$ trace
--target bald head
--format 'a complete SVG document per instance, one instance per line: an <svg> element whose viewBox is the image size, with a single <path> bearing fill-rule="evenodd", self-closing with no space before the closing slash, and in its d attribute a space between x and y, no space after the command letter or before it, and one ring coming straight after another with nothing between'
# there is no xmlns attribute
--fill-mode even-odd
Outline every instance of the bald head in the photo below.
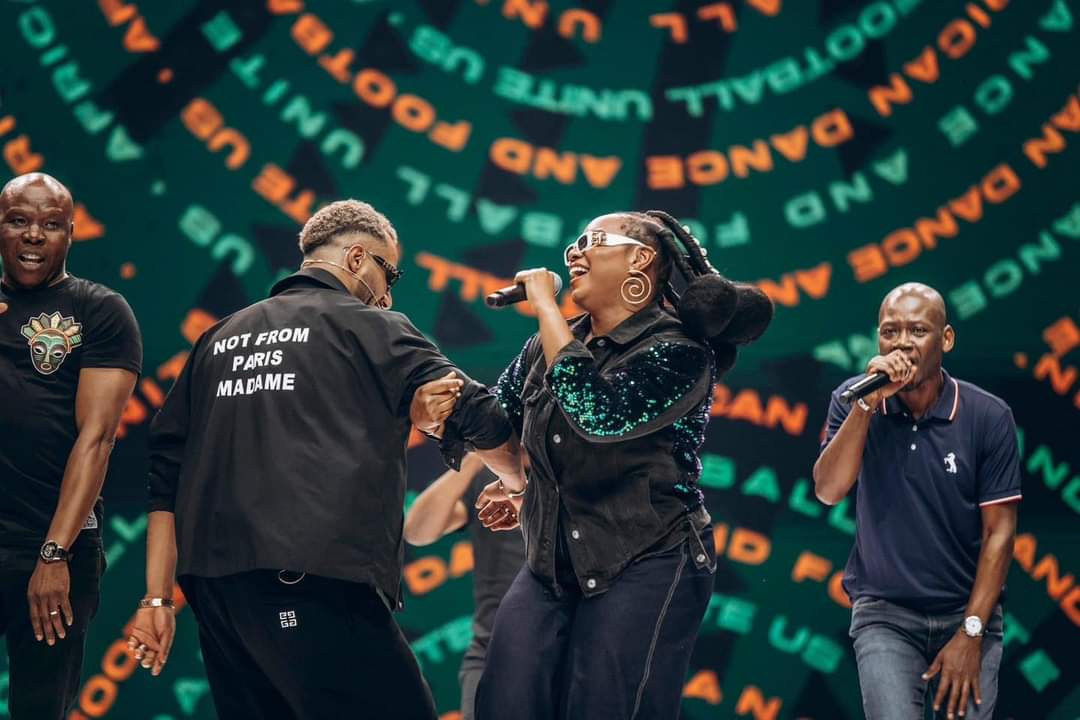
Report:
<svg viewBox="0 0 1080 720"><path fill-rule="evenodd" d="M45 173L34 172L17 176L5 184L0 193L0 208L5 208L20 198L29 190L36 187L42 189L55 200L58 206L69 211L73 208L73 198L67 187L55 178Z"/></svg>
<svg viewBox="0 0 1080 720"><path fill-rule="evenodd" d="M939 292L925 284L913 282L903 284L895 288L886 295L879 309L879 322L883 319L888 309L909 298L908 303L914 302L915 304L924 305L928 317L934 321L939 329L947 326L947 315L945 303Z"/></svg>

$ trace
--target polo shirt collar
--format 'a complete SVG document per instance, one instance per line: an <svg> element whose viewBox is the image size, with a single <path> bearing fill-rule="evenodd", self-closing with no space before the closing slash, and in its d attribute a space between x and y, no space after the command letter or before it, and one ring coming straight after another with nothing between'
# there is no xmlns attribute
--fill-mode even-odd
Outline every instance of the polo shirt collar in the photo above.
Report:
<svg viewBox="0 0 1080 720"><path fill-rule="evenodd" d="M617 326L604 337L618 345L626 345L634 341L651 328L658 321L668 316L662 308L655 302L633 314ZM589 314L585 314L570 321L571 331L577 339L582 340L587 336L591 328L591 323Z"/></svg>
<svg viewBox="0 0 1080 720"><path fill-rule="evenodd" d="M331 273L323 269L309 266L305 267L275 283L271 289L270 295L274 296L294 287L319 287L336 290L348 293L349 291L341 281Z"/></svg>
<svg viewBox="0 0 1080 720"><path fill-rule="evenodd" d="M954 421L959 407L959 389L957 381L942 368L943 382L942 392L937 401L927 414L927 418L932 418L948 422ZM906 413L910 416L910 411L900 398L898 393L882 401L882 414L899 416Z"/></svg>

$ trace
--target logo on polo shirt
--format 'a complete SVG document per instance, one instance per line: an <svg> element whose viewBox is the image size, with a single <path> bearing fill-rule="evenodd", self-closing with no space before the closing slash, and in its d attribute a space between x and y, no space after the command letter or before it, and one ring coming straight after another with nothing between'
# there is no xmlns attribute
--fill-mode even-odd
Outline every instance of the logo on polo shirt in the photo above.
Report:
<svg viewBox="0 0 1080 720"><path fill-rule="evenodd" d="M956 462L956 457L955 453L951 452L943 458L947 472L951 474L957 474L958 470Z"/></svg>
<svg viewBox="0 0 1080 720"><path fill-rule="evenodd" d="M49 375L55 372L74 348L82 344L81 325L71 316L63 317L58 311L51 314L43 313L35 317L31 316L21 330L21 334L28 339L33 367L42 375Z"/></svg>
<svg viewBox="0 0 1080 720"><path fill-rule="evenodd" d="M298 623L296 612L293 610L279 611L279 619L281 628L290 628L297 627Z"/></svg>

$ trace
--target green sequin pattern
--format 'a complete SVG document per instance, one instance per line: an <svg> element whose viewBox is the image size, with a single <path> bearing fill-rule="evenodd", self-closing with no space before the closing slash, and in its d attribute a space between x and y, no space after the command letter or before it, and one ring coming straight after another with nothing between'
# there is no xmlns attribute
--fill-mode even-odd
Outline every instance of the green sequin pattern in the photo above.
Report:
<svg viewBox="0 0 1080 720"><path fill-rule="evenodd" d="M584 432L597 437L609 437L627 434L655 420L693 388L708 362L701 349L687 344L659 342L631 361L627 366L605 377L598 372L591 357L564 355L552 366L549 386L560 407Z"/></svg>
<svg viewBox="0 0 1080 720"><path fill-rule="evenodd" d="M526 356L531 338L516 358L501 374L493 392L509 417L511 422L520 434L522 428L523 412L522 393L524 389L524 385L529 369L526 362Z"/></svg>

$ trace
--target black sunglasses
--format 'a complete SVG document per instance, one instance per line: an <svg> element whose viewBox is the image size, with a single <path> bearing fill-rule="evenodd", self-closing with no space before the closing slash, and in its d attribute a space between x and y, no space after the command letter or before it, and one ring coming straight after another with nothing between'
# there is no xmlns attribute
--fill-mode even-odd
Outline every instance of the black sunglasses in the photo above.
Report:
<svg viewBox="0 0 1080 720"><path fill-rule="evenodd" d="M374 261L383 271L385 276L387 288L387 293L401 279L403 272L381 257L373 253L369 252L370 257L372 257Z"/></svg>

